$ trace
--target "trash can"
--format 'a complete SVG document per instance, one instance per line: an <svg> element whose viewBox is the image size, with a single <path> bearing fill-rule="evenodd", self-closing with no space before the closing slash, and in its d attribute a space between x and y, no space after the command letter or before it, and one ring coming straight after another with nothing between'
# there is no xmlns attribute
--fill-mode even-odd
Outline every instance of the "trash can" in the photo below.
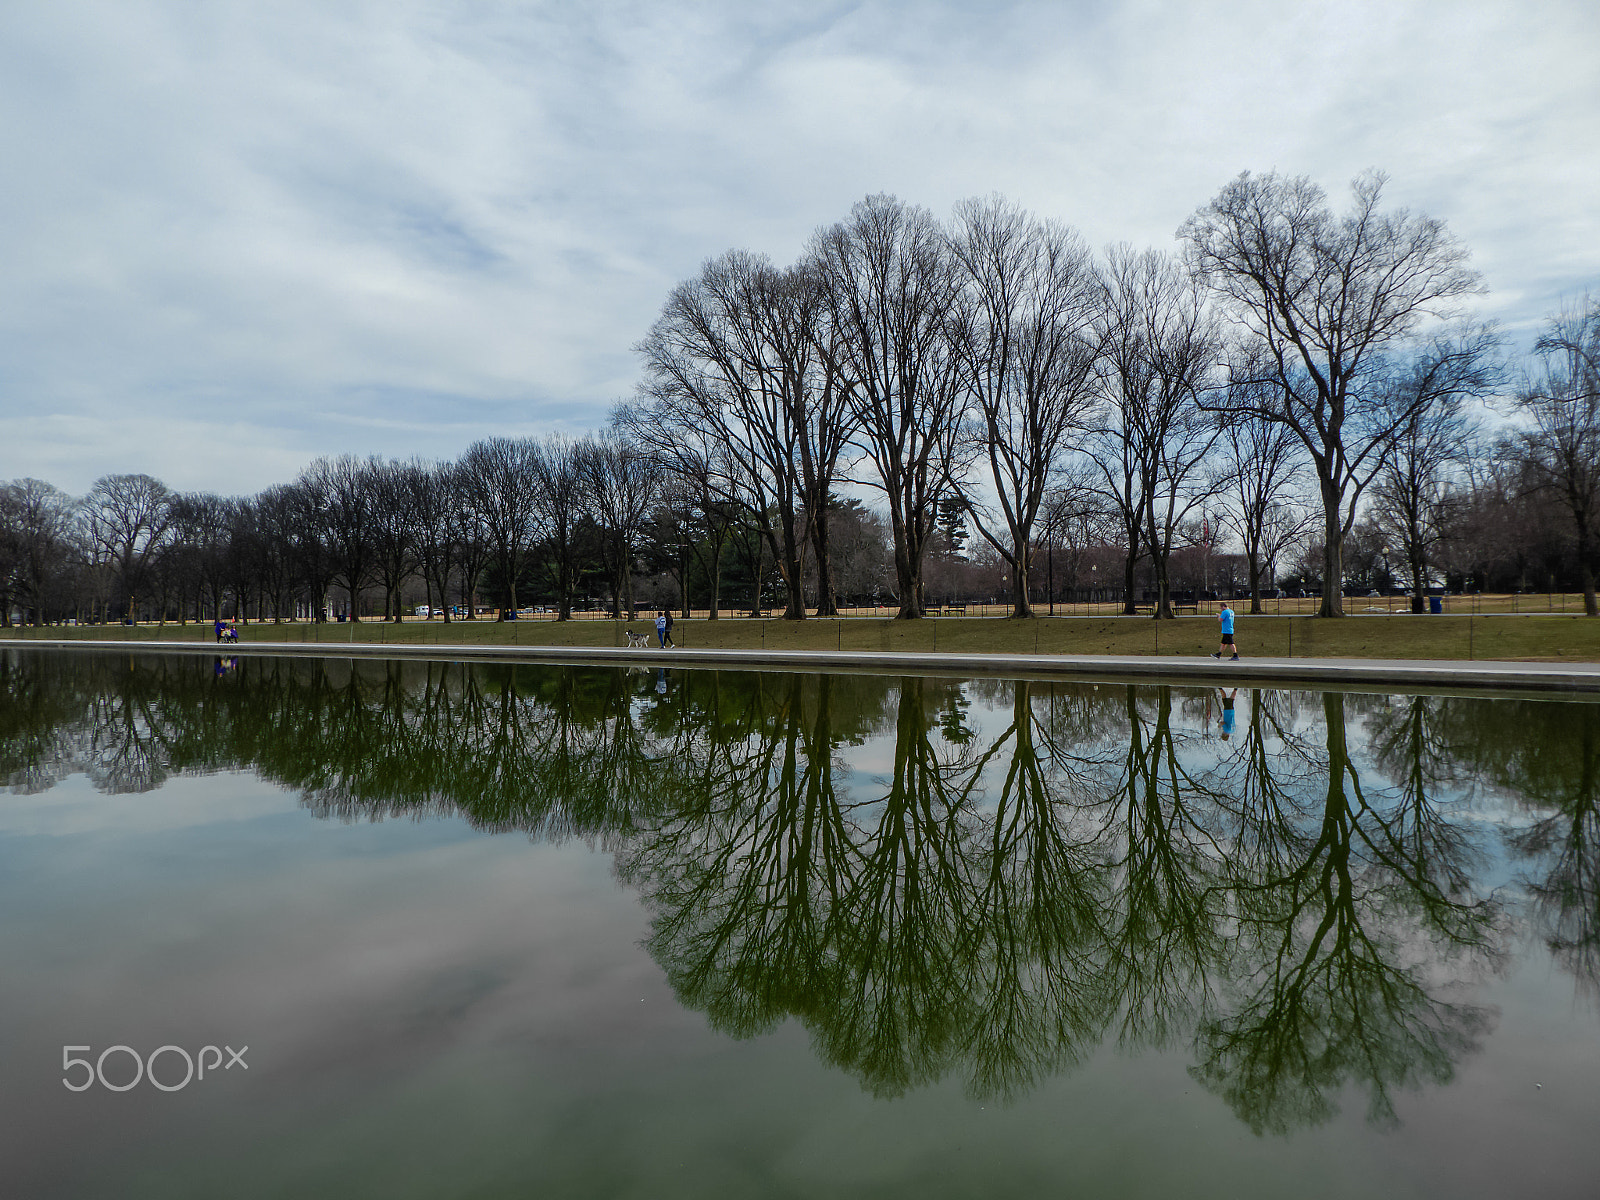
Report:
<svg viewBox="0 0 1600 1200"><path fill-rule="evenodd" d="M1442 614L1442 596L1438 595L1430 595L1428 599L1429 601L1429 613L1437 615Z"/></svg>

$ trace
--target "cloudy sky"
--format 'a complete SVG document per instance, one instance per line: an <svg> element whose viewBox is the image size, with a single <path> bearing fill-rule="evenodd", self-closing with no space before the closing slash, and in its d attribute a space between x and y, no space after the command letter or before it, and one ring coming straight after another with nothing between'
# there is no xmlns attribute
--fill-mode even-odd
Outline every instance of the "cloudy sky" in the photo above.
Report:
<svg viewBox="0 0 1600 1200"><path fill-rule="evenodd" d="M1470 246L1491 290L1479 307L1525 344L1544 313L1600 283L1600 10L1592 2L1297 4L557 3L294 0L38 0L0 8L0 480L31 474L78 494L103 472L148 471L178 488L246 492L289 478L319 453L452 456L485 434L595 429L638 377L632 352L672 283L736 244L790 261L813 231L871 192L891 192L944 214L961 197L994 191L1079 227L1094 245L1116 240L1170 247L1180 222L1241 169L1311 175L1342 203L1350 177L1370 166L1389 172L1388 201L1442 217Z"/></svg>

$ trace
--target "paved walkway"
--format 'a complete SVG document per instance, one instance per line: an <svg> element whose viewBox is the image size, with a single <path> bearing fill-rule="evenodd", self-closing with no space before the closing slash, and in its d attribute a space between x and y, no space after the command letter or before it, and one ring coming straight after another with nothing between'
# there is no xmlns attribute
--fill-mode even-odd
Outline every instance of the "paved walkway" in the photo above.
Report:
<svg viewBox="0 0 1600 1200"><path fill-rule="evenodd" d="M158 653L394 658L457 662L468 660L661 666L755 670L839 671L949 676L984 674L1034 678L1142 679L1256 687L1305 682L1356 690L1448 691L1485 689L1521 693L1600 693L1600 663L1535 663L1490 661L1266 658L1221 661L1205 656L1166 656L943 654L861 651L765 651L753 649L643 649L453 645L391 645L364 643L244 643L223 647L207 641L183 642L45 640L0 641L0 647Z"/></svg>

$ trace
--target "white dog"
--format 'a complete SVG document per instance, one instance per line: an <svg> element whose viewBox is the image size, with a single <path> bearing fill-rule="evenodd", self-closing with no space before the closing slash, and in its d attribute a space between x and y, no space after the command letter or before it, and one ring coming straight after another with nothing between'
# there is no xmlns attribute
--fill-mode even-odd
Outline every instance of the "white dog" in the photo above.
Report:
<svg viewBox="0 0 1600 1200"><path fill-rule="evenodd" d="M649 634L631 631L626 631L628 648L649 648Z"/></svg>

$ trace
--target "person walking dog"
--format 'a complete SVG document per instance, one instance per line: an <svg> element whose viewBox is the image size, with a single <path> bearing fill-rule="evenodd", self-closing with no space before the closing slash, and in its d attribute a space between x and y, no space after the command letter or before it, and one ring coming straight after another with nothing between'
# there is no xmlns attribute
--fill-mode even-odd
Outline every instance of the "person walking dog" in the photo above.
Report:
<svg viewBox="0 0 1600 1200"><path fill-rule="evenodd" d="M1221 630L1221 638L1219 650L1211 656L1217 659L1223 659L1223 652L1231 649L1231 660L1238 660L1239 656L1234 637L1235 615L1232 609L1225 604L1219 615Z"/></svg>

